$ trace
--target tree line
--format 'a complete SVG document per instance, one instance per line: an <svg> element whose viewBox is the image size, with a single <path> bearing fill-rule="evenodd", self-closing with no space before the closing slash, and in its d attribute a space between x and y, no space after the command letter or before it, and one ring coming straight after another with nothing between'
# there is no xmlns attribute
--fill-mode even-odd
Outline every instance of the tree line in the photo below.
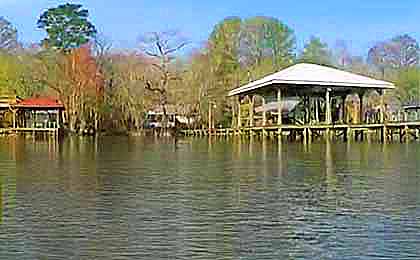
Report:
<svg viewBox="0 0 420 260"><path fill-rule="evenodd" d="M195 128L207 124L207 115L211 105L217 125L230 126L231 122L233 101L227 98L226 94L231 89L299 62L312 63L334 67L361 74L391 81L397 84L397 95L392 97L402 104L417 102L420 97L419 45L416 39L405 33L377 43L368 50L365 56L353 55L347 42L342 40L336 42L335 46L329 46L318 37L313 36L305 44L302 50L297 49L295 30L277 18L261 16L243 19L239 17L228 17L216 24L205 44L191 51L189 39L185 39L177 30L142 34L136 49L120 51L112 47L112 42L100 34L89 18L89 11L77 4L64 4L47 10L40 15L37 26L46 32L46 37L39 43L22 45L19 40L17 29L5 18L0 17L0 92L4 94L14 94L24 97L44 95L57 97L66 107L66 127L73 132L83 131L89 127L95 130L136 131L143 128L147 110L158 109L164 112L164 119L170 111L194 118Z"/></svg>

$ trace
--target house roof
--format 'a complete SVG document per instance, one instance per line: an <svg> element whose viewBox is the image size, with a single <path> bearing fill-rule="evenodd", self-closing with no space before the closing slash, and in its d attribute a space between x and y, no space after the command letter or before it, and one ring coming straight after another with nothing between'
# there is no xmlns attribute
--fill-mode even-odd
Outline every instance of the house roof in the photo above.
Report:
<svg viewBox="0 0 420 260"><path fill-rule="evenodd" d="M30 98L24 99L19 102L15 105L15 107L28 108L56 108L54 109L60 108L60 109L64 108L64 105L58 100L53 98L47 97L33 97L35 98Z"/></svg>
<svg viewBox="0 0 420 260"><path fill-rule="evenodd" d="M300 63L302 64L297 64L253 82L252 82L229 92L229 96L233 96L250 92L257 89L276 84L287 86L313 86L336 87L366 88L375 89L395 89L395 87L392 83L367 77L333 68L314 64Z"/></svg>

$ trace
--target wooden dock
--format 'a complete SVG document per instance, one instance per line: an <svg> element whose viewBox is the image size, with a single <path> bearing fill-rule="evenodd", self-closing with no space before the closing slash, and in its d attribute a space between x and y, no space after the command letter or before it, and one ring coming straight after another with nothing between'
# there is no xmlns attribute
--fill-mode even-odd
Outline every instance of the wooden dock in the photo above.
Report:
<svg viewBox="0 0 420 260"><path fill-rule="evenodd" d="M59 135L60 131L60 129L58 128L0 128L0 135L16 134L23 133L27 133L36 134L40 133L47 134L55 135Z"/></svg>
<svg viewBox="0 0 420 260"><path fill-rule="evenodd" d="M198 137L211 136L219 136L223 137L236 136L257 136L265 138L286 138L291 141L311 142L320 139L328 138L332 140L352 141L377 140L382 142L395 141L397 140L402 142L412 140L416 140L420 139L420 121L414 122L393 122L382 124L343 124L327 125L323 124L315 125L292 125L270 126L231 128L225 128L186 130L183 131L185 136L194 136Z"/></svg>

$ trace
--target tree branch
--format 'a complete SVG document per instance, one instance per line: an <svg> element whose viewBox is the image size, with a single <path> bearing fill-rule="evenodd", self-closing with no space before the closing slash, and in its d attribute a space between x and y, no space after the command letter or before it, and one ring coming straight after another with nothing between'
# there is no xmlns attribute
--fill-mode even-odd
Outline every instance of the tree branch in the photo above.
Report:
<svg viewBox="0 0 420 260"><path fill-rule="evenodd" d="M167 92L164 89L152 87L152 84L148 81L146 81L145 84L145 89L150 91L153 92L157 92L161 94L162 95L163 95Z"/></svg>
<svg viewBox="0 0 420 260"><path fill-rule="evenodd" d="M166 50L164 54L165 56L177 51L181 49L190 43L188 42L184 42L182 43L176 47L168 50L167 51Z"/></svg>

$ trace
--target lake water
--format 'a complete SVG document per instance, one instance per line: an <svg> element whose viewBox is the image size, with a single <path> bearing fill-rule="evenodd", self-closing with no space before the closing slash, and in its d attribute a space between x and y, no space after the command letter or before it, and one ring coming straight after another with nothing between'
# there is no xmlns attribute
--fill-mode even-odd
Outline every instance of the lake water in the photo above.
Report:
<svg viewBox="0 0 420 260"><path fill-rule="evenodd" d="M400 144L349 144L317 143L307 146L296 143L279 145L273 141L182 139L176 146L171 142L158 142L152 139L112 137L99 139L67 139L58 144L52 142L12 139L0 140L0 259L254 259L420 259L420 143Z"/></svg>

